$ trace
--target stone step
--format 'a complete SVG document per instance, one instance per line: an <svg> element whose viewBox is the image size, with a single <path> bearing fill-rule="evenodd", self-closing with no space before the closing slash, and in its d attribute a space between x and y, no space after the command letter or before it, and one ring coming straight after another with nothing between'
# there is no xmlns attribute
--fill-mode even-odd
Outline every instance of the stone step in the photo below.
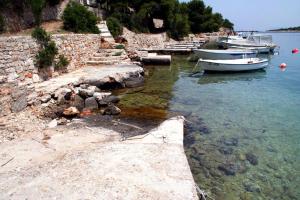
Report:
<svg viewBox="0 0 300 200"><path fill-rule="evenodd" d="M99 61L114 60L124 60L129 58L126 56L120 56L106 57L101 57L103 56L99 57L94 56L94 57L91 58L90 61Z"/></svg>
<svg viewBox="0 0 300 200"><path fill-rule="evenodd" d="M89 65L94 65L92 66L99 65L110 65L117 64L121 62L120 60L110 60L102 61L98 61L90 60L92 61L87 61L86 64Z"/></svg>
<svg viewBox="0 0 300 200"><path fill-rule="evenodd" d="M121 53L121 55L125 54L127 53L123 50L118 49L113 51L109 50L100 49L95 55L96 56L102 56L113 55Z"/></svg>

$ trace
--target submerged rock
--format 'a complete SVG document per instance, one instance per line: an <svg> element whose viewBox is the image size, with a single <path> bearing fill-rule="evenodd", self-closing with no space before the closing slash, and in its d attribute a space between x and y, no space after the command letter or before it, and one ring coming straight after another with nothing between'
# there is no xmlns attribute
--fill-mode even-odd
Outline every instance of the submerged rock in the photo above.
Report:
<svg viewBox="0 0 300 200"><path fill-rule="evenodd" d="M228 163L224 164L220 164L218 167L218 169L223 172L225 173L223 174L230 176L234 176L238 170L237 166L231 163Z"/></svg>
<svg viewBox="0 0 300 200"><path fill-rule="evenodd" d="M228 146L237 146L238 144L238 138L224 138L224 136L221 140L223 144L227 145Z"/></svg>
<svg viewBox="0 0 300 200"><path fill-rule="evenodd" d="M116 96L113 96L104 95L96 97L97 100L99 104L99 106L104 107L110 105L108 104L117 103L120 101L120 98Z"/></svg>
<svg viewBox="0 0 300 200"><path fill-rule="evenodd" d="M246 153L246 159L253 165L257 165L258 163L258 157L252 153Z"/></svg>
<svg viewBox="0 0 300 200"><path fill-rule="evenodd" d="M133 77L128 79L123 82L125 82L125 86L129 88L131 88L143 86L144 82L144 77L140 76L141 77Z"/></svg>
<svg viewBox="0 0 300 200"><path fill-rule="evenodd" d="M261 191L261 190L260 186L250 181L247 181L243 183L243 185L246 191L251 192L255 192L260 193Z"/></svg>
<svg viewBox="0 0 300 200"><path fill-rule="evenodd" d="M103 112L104 115L119 115L121 112L121 110L117 107L113 105L109 105Z"/></svg>
<svg viewBox="0 0 300 200"><path fill-rule="evenodd" d="M229 155L233 153L233 148L229 147L222 147L218 148L219 152L225 155Z"/></svg>

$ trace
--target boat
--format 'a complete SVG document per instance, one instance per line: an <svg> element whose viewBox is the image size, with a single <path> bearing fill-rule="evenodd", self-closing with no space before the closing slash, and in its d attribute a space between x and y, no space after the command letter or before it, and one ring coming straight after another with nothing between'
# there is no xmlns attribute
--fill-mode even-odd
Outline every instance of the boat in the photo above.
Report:
<svg viewBox="0 0 300 200"><path fill-rule="evenodd" d="M276 46L277 45L272 42L272 36L270 35L250 35L245 39L241 38L239 39L230 37L225 40L226 39L219 40L219 45L220 45L225 48L246 48L261 49L260 53L267 53L272 52L275 50Z"/></svg>
<svg viewBox="0 0 300 200"><path fill-rule="evenodd" d="M244 49L239 49L235 48L237 49L218 50L200 49L195 49L194 52L195 56L197 59L201 58L203 59L220 60L236 59L249 58L253 58L257 56L257 51Z"/></svg>
<svg viewBox="0 0 300 200"><path fill-rule="evenodd" d="M224 60L213 60L199 59L197 65L200 65L203 69L205 71L229 72L248 71L262 69L268 66L268 59L256 58L244 58L244 59Z"/></svg>
<svg viewBox="0 0 300 200"><path fill-rule="evenodd" d="M268 47L252 47L254 46L250 47L248 47L234 46L229 47L232 49L236 49L250 51L255 51L255 52L263 54L271 52L271 51L275 51L270 49L272 48Z"/></svg>

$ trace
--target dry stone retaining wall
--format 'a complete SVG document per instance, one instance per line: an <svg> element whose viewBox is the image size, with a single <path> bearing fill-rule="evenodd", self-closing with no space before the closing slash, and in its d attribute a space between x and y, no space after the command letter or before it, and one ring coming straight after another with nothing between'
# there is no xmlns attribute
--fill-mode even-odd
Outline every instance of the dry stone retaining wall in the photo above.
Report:
<svg viewBox="0 0 300 200"><path fill-rule="evenodd" d="M35 56L38 51L39 47L35 40L29 36L14 36L10 37L0 37L0 83L13 82L18 82L19 85L27 85L33 82L39 82L37 75L38 70L34 65ZM70 61L70 65L68 66L68 70L72 70L84 66L85 62L99 49L101 43L101 39L99 35L93 34L58 34L51 37L56 43L60 54L64 54Z"/></svg>
<svg viewBox="0 0 300 200"><path fill-rule="evenodd" d="M17 112L25 108L26 106L26 97L33 92L33 83L42 82L38 74L38 70L34 64L35 56L39 49L39 46L35 40L29 36L12 36L10 37L0 37L0 117L4 116L10 113L10 111ZM68 68L69 71L82 67L91 56L98 51L101 44L101 39L99 35L93 34L58 34L51 37L56 43L60 54L64 54L70 61Z"/></svg>

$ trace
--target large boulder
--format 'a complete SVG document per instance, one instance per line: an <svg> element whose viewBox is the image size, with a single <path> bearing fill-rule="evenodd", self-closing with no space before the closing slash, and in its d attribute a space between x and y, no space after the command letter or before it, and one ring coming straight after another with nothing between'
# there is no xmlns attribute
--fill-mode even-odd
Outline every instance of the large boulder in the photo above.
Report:
<svg viewBox="0 0 300 200"><path fill-rule="evenodd" d="M71 103L71 106L75 107L81 110L84 108L85 102L83 98L78 95L75 95Z"/></svg>
<svg viewBox="0 0 300 200"><path fill-rule="evenodd" d="M70 100L72 95L72 90L68 88L62 88L58 89L55 93L54 98L56 98L59 105L60 104L64 104L66 100Z"/></svg>
<svg viewBox="0 0 300 200"><path fill-rule="evenodd" d="M142 76L138 77L132 77L124 81L125 82L125 86L129 88L139 87L143 86L144 82L144 77Z"/></svg>
<svg viewBox="0 0 300 200"><path fill-rule="evenodd" d="M76 116L80 113L78 109L75 107L70 107L66 109L65 109L63 113L64 115L68 117L72 117Z"/></svg>
<svg viewBox="0 0 300 200"><path fill-rule="evenodd" d="M98 104L95 98L94 97L90 97L86 99L85 102L85 108L94 109L98 109Z"/></svg>
<svg viewBox="0 0 300 200"><path fill-rule="evenodd" d="M85 99L89 97L92 97L95 91L87 89L84 89L80 88L79 91L79 93L78 93L81 97Z"/></svg>

